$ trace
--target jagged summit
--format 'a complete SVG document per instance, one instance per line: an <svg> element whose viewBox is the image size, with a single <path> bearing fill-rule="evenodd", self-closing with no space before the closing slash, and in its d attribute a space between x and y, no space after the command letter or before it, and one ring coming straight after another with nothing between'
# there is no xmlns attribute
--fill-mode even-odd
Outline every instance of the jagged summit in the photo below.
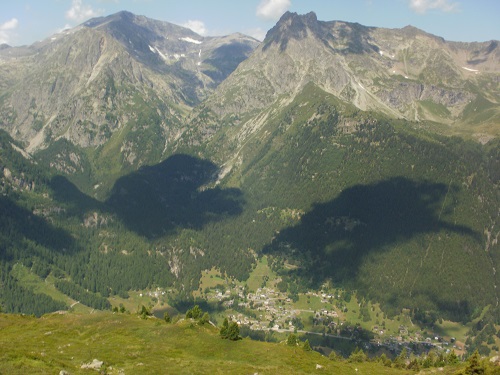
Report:
<svg viewBox="0 0 500 375"><path fill-rule="evenodd" d="M315 13L311 12L304 15L299 15L296 13L286 12L272 29L268 33L264 41L263 50L266 50L274 44L278 44L281 51L286 50L288 45L291 40L295 40L300 41L310 37L314 38L330 49L335 52L346 53L378 52L378 49L370 43L369 32L376 28L364 26L360 24L341 21L319 21Z"/></svg>
<svg viewBox="0 0 500 375"><path fill-rule="evenodd" d="M282 51L285 50L290 39L296 39L298 40L306 38L309 34L308 29L314 35L318 35L321 39L323 32L322 22L318 21L316 14L314 12L310 12L304 15L299 15L293 12L285 12L283 15L275 26L268 32L264 41L264 50L274 43L279 44Z"/></svg>
<svg viewBox="0 0 500 375"><path fill-rule="evenodd" d="M302 22L306 24L312 24L317 22L318 21L316 13L312 11L306 14L302 15L300 15L295 12L291 12L287 11L282 16L278 22L278 25L281 24L285 23L289 21L296 22Z"/></svg>

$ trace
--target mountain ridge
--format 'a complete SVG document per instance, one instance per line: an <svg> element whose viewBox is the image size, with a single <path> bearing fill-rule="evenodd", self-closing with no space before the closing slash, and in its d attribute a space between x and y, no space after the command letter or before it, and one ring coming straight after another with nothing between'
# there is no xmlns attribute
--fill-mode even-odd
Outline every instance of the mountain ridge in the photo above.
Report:
<svg viewBox="0 0 500 375"><path fill-rule="evenodd" d="M242 34L205 38L186 28L161 21L156 21L127 12L121 12L114 15L90 20L75 28L64 31L29 47L9 48L0 51L2 85L0 107L0 127L6 130L30 152L58 150L60 141L67 140L65 152L51 155L52 164L61 170L67 169L64 165L71 164L87 176L97 175L92 185L100 183L100 176L108 174L110 170L99 172L100 164L112 162L111 167L116 178L122 174L146 164L156 163L166 156L162 150L182 132L182 122L192 108L214 89L253 49L258 42ZM149 133L149 145L144 146L138 136ZM106 158L110 153L114 155L112 159Z"/></svg>
<svg viewBox="0 0 500 375"><path fill-rule="evenodd" d="M374 28L340 21L320 22L314 13L301 16L289 12L284 14L276 26L269 31L261 46L250 59L246 60L235 74L240 76L224 83L218 91L228 87L238 87L236 81L250 77L253 70L264 73L264 78L256 78L255 90L258 99L260 91L270 92L275 98L283 93L297 92L292 86L299 81L299 87L312 80L344 100L351 101L362 110L375 109L396 117L402 117L411 120L435 120L450 124L450 120L433 114L418 102L428 100L445 107L455 122L463 122L463 112L468 103L477 99L476 89L467 89L466 85L478 85L480 81L475 80L480 68L485 68L484 74L493 74L498 76L500 55L497 43L493 42L478 44L452 44L446 53L441 52L447 45L443 39L413 28L393 29ZM471 60L471 55L484 57L474 69L460 66ZM487 98L498 104L498 90L490 84L492 90L485 92ZM248 101L252 109L260 100L243 97L232 100ZM244 104L228 111L247 111ZM276 61L277 70L267 65L267 61ZM223 101L226 108L231 105L231 100L227 98ZM444 63L450 68L445 70L438 65ZM263 105L269 100L264 92ZM274 52L271 48L274 44L279 46ZM422 53L429 46L431 52ZM216 91L216 97L225 95ZM466 52L472 48L479 49L472 52ZM248 78L246 86L252 85ZM416 58L420 53L425 58Z"/></svg>

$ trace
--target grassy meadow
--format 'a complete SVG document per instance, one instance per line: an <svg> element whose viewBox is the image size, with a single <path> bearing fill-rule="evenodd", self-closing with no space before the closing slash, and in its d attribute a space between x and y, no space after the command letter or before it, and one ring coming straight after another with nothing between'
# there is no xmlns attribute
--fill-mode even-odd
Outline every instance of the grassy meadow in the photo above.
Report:
<svg viewBox="0 0 500 375"><path fill-rule="evenodd" d="M95 359L102 361L101 373L116 374L296 374L304 373L367 374L390 374L405 373L400 370L385 367L378 363L352 363L332 361L316 352L304 351L301 346L291 347L283 343L267 343L244 339L237 341L224 340L219 337L218 329L208 324L201 326L185 319L170 325L156 318L142 319L133 314L113 314L109 312L98 312L91 314L66 313L46 315L40 318L8 314L0 314L0 374L56 374L63 370L71 374L95 373L93 370L81 368L85 364L90 363Z"/></svg>

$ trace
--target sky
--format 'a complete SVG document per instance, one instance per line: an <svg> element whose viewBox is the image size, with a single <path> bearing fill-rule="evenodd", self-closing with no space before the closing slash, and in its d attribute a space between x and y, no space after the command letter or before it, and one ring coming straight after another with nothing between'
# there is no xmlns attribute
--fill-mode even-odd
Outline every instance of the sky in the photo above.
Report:
<svg viewBox="0 0 500 375"><path fill-rule="evenodd" d="M109 15L125 9L135 14L188 27L203 36L217 36L240 32L262 40L268 30L274 26L284 12L289 11L303 14L314 11L320 21L329 21L338 20L359 23L368 26L395 28L411 25L448 40L469 42L478 41L500 40L500 0L0 0L0 44L6 43L13 46L28 45L48 37L64 29L76 26L91 18Z"/></svg>

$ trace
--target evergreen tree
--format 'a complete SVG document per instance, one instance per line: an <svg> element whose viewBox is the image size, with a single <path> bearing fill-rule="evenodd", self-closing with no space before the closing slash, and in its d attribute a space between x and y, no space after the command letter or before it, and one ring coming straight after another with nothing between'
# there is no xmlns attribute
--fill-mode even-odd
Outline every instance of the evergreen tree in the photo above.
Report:
<svg viewBox="0 0 500 375"><path fill-rule="evenodd" d="M407 354L407 350L408 349L404 348L403 349L399 355L394 359L394 366L397 368L405 368L406 366Z"/></svg>
<svg viewBox="0 0 500 375"><path fill-rule="evenodd" d="M333 361L342 361L343 359L343 357L335 352L335 351L332 350L329 355L329 359Z"/></svg>
<svg viewBox="0 0 500 375"><path fill-rule="evenodd" d="M225 339L228 338L228 331L229 325L227 317L226 317L223 322L223 324L220 330L220 334L221 338Z"/></svg>
<svg viewBox="0 0 500 375"><path fill-rule="evenodd" d="M410 370L419 371L420 371L420 367L419 360L417 357L413 356L412 357L409 362L406 368Z"/></svg>
<svg viewBox="0 0 500 375"><path fill-rule="evenodd" d="M145 319L152 314L150 312L143 304L139 312L139 314L142 319Z"/></svg>
<svg viewBox="0 0 500 375"><path fill-rule="evenodd" d="M385 353L381 353L383 354L379 357L379 360L383 365L387 367L391 367L392 366L392 362L390 358L387 357Z"/></svg>
<svg viewBox="0 0 500 375"><path fill-rule="evenodd" d="M306 351L311 351L312 349L308 340L307 338L303 345L303 349Z"/></svg>
<svg viewBox="0 0 500 375"><path fill-rule="evenodd" d="M296 346L298 341L298 339L296 335L294 334L290 334L287 339L287 345L292 346Z"/></svg>
<svg viewBox="0 0 500 375"><path fill-rule="evenodd" d="M446 358L446 364L450 365L454 365L459 363L460 361L459 357L456 354L454 350L452 350L448 355Z"/></svg>
<svg viewBox="0 0 500 375"><path fill-rule="evenodd" d="M229 340L236 341L240 339L239 332L239 327L237 323L235 322L231 322L229 325L227 332L227 337Z"/></svg>
<svg viewBox="0 0 500 375"><path fill-rule="evenodd" d="M165 312L164 315L164 319L166 323L170 323L171 322L171 318L168 312Z"/></svg>
<svg viewBox="0 0 500 375"><path fill-rule="evenodd" d="M436 360L436 356L434 352L432 351L430 351L425 358L422 363L422 365L424 368L428 368L434 366Z"/></svg>
<svg viewBox="0 0 500 375"><path fill-rule="evenodd" d="M461 373L464 375L481 375L486 373L486 369L484 364L481 360L481 358L477 350L468 358L467 362L467 366L463 372Z"/></svg>
<svg viewBox="0 0 500 375"><path fill-rule="evenodd" d="M349 362L354 362L356 363L363 362L367 361L368 357L367 356L363 351L363 350L356 347L356 349L351 354L348 359Z"/></svg>
<svg viewBox="0 0 500 375"><path fill-rule="evenodd" d="M196 305L191 309L189 309L186 313L186 319L199 319L202 317L203 313L202 309L198 306L200 305Z"/></svg>
<svg viewBox="0 0 500 375"><path fill-rule="evenodd" d="M204 324L209 322L210 321L210 317L208 313L209 312L205 312L201 317L199 320L199 323L203 325Z"/></svg>

